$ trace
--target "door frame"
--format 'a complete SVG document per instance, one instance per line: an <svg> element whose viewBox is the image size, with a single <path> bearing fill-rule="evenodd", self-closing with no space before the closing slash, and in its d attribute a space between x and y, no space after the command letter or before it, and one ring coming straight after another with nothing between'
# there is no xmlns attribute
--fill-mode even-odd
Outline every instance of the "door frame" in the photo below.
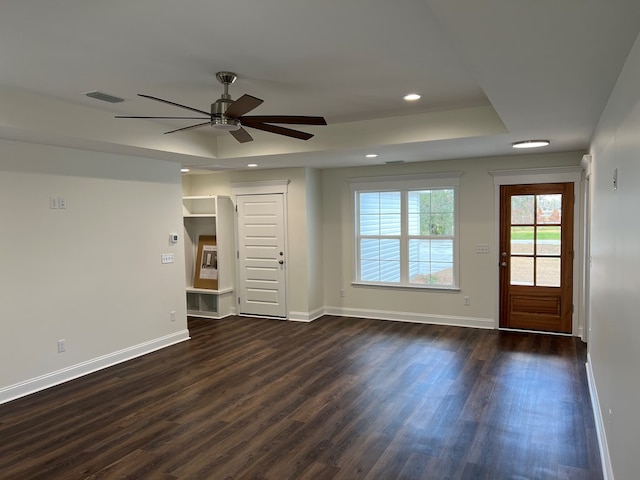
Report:
<svg viewBox="0 0 640 480"><path fill-rule="evenodd" d="M583 207L583 226L584 244L583 266L584 270L582 286L583 290L583 299L581 303L583 322L583 326L581 338L586 343L588 343L591 329L590 319L591 315L590 286L591 282L591 168L592 156L588 154L583 155L581 164L584 170Z"/></svg>
<svg viewBox="0 0 640 480"><path fill-rule="evenodd" d="M284 246L285 258L289 259L288 244L288 188L290 181L288 178L283 180L273 180L249 182L237 182L231 183L232 199L235 211L234 218L234 247L236 251L235 259L236 279L236 308L238 308L240 302L240 298L239 294L241 290L240 285L239 256L238 222L237 209L237 196L283 194L283 214ZM289 299L289 270L285 265L285 282L284 289L285 317L282 319L289 320L288 297Z"/></svg>
<svg viewBox="0 0 640 480"><path fill-rule="evenodd" d="M573 246L574 253L573 264L573 296L572 300L574 307L572 317L572 336L582 336L584 321L583 315L584 309L581 304L584 298L584 286L582 280L583 276L584 240L582 225L582 211L583 197L582 192L583 168L579 166L538 168L515 170L498 170L488 172L493 176L495 201L494 212L494 240L493 257L495 268L494 272L496 291L494 328L499 329L500 301L499 251L500 245L500 186L506 185L552 183L574 183L574 222L573 229L574 233ZM551 332L543 333L556 334Z"/></svg>

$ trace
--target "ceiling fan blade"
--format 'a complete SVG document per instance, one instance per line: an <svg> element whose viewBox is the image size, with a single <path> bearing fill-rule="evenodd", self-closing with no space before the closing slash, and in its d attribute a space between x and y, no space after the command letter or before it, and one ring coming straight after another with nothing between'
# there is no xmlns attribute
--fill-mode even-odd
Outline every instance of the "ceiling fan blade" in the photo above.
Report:
<svg viewBox="0 0 640 480"><path fill-rule="evenodd" d="M204 120L205 118L205 117L177 117L173 116L169 117L147 116L128 116L118 115L114 117L116 118L120 118L139 119L200 119ZM207 117L206 118L210 118L211 117Z"/></svg>
<svg viewBox="0 0 640 480"><path fill-rule="evenodd" d="M257 98L250 95L245 94L230 105L225 112L224 115L229 118L237 118L254 109L264 102L262 100Z"/></svg>
<svg viewBox="0 0 640 480"><path fill-rule="evenodd" d="M295 130L283 127L268 124L260 123L256 123L254 124L245 124L246 126L257 129L286 136L295 138L303 140L307 140L313 137L313 135L308 133Z"/></svg>
<svg viewBox="0 0 640 480"><path fill-rule="evenodd" d="M309 125L327 125L326 120L320 116L305 116L283 115L271 115L267 116L244 116L240 118L242 122L248 125L252 122L263 123L290 124Z"/></svg>
<svg viewBox="0 0 640 480"><path fill-rule="evenodd" d="M209 121L202 123L185 127L166 132L163 133L168 134L176 132L190 129L200 127L205 125L209 125L212 123Z"/></svg>
<svg viewBox="0 0 640 480"><path fill-rule="evenodd" d="M156 97L148 95L142 94L138 94L138 96L139 96L157 101L189 110L204 114L205 115L210 116L210 112L208 112L194 108L184 105L173 102Z"/></svg>
<svg viewBox="0 0 640 480"><path fill-rule="evenodd" d="M254 140L251 136L245 129L241 127L240 129L232 131L230 131L231 134L237 141L241 143L245 143Z"/></svg>

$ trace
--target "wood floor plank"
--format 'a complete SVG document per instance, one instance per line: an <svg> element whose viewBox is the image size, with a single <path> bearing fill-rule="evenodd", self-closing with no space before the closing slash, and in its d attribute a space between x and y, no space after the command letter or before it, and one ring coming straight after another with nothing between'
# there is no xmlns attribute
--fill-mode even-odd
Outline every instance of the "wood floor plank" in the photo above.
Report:
<svg viewBox="0 0 640 480"><path fill-rule="evenodd" d="M577 338L326 316L309 324L237 317L214 321L189 319L190 340L27 397L0 406L0 477L20 480L141 479L385 480L402 479L602 479L601 467L585 371L586 348Z"/></svg>

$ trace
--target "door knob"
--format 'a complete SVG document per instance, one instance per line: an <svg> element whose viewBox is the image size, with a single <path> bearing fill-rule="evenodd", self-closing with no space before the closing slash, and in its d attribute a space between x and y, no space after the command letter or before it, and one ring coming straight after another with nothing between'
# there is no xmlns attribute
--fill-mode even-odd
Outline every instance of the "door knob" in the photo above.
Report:
<svg viewBox="0 0 640 480"><path fill-rule="evenodd" d="M508 266L507 265L507 262L501 262L501 266L504 267Z"/></svg>
<svg viewBox="0 0 640 480"><path fill-rule="evenodd" d="M283 260L279 260L279 262L277 262L281 265L285 263L284 262Z"/></svg>

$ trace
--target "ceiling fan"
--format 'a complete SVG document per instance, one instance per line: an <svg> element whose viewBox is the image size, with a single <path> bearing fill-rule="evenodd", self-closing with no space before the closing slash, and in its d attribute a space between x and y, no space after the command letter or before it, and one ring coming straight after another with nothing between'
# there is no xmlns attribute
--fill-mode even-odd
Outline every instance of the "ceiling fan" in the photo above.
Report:
<svg viewBox="0 0 640 480"><path fill-rule="evenodd" d="M147 116L116 116L116 118L157 119L181 119L206 120L205 122L165 132L167 134L209 125L218 130L228 131L238 142L243 143L254 140L251 136L243 127L244 126L303 140L308 140L314 136L308 133L280 126L273 124L322 125L327 125L326 121L323 117L311 116L276 115L258 116L250 116L244 115L264 103L261 99L245 94L237 100L232 100L227 88L237 79L237 75L231 72L217 72L216 77L224 87L224 92L221 97L212 104L210 112L187 106L149 95L139 94L139 96L199 113L201 116L182 117L176 116L169 117Z"/></svg>

